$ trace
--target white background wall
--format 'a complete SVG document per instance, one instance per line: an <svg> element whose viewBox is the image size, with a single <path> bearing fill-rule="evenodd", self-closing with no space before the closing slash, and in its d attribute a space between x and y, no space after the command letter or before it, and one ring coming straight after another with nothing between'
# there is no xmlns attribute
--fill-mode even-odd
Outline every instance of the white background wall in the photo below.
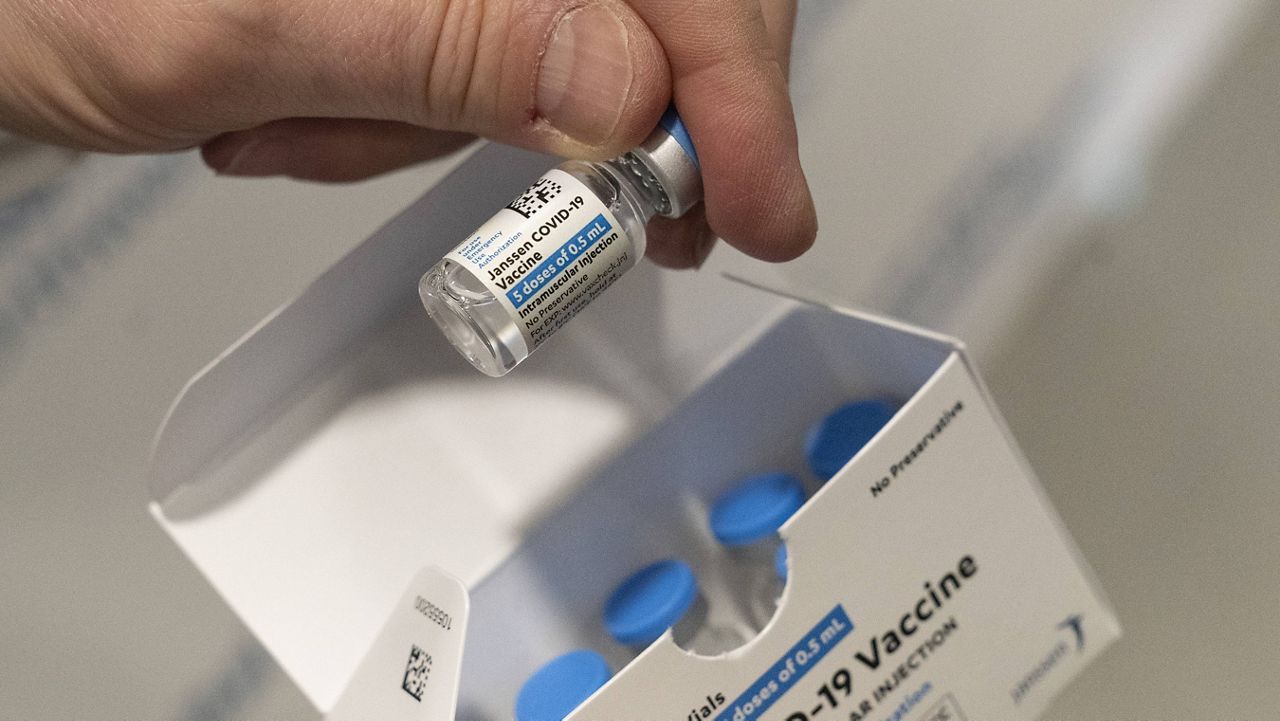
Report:
<svg viewBox="0 0 1280 721"><path fill-rule="evenodd" d="M1280 9L1274 6L1151 165L1147 201L1130 216L1092 227L1067 263L1027 303L1026 313L987 365L992 390L1061 513L1118 607L1127 636L1063 696L1048 718L1272 718L1280 660L1280 633L1269 619L1280 592L1280 382L1275 359L1280 357L1280 109Z"/></svg>
<svg viewBox="0 0 1280 721"><path fill-rule="evenodd" d="M818 248L797 264L768 268L719 252L710 265L793 286L813 295L882 309L965 336L983 358L996 395L1070 527L1116 602L1129 635L1063 697L1050 718L1268 717L1280 635L1265 619L1280 586L1276 487L1278 399L1270 360L1280 351L1273 277L1280 268L1280 89L1280 9L1247 2L864 2L804 3L794 73L805 155L824 226ZM150 435L184 379L436 179L448 162L349 188L211 178L190 155L166 158L86 158L73 171L17 200L0 201L0 719L306 718L307 707L144 512L143 472Z"/></svg>

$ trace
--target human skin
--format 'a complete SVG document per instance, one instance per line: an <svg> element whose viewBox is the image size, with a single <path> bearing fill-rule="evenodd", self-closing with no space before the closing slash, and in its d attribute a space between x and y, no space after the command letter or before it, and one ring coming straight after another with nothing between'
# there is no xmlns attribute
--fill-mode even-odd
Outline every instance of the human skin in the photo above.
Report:
<svg viewBox="0 0 1280 721"><path fill-rule="evenodd" d="M0 0L0 126L45 142L108 152L165 152L199 147L208 166L225 175L256 177L283 175L318 181L353 181L451 152L477 136L567 157L606 160L640 143L673 98L699 151L706 202L679 220L657 219L651 229L648 257L671 268L700 265L718 236L747 254L768 261L788 261L808 249L816 234L816 215L798 157L797 134L787 90L787 66L795 8L792 0L203 0Z"/></svg>

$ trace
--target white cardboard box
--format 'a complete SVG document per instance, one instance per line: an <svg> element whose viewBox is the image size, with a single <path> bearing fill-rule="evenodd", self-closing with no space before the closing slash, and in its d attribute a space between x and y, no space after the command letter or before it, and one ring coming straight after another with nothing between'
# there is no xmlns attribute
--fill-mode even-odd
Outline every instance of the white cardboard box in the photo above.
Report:
<svg viewBox="0 0 1280 721"><path fill-rule="evenodd" d="M723 658L702 659L662 638L579 710L575 718L730 718L792 647L834 617L848 620L847 628L765 709L740 718L810 719L859 709L870 718L889 717L901 694L921 695L909 719L947 702L974 718L1033 718L1059 688L1118 635L1118 624L955 341L882 319L803 303L723 278L637 268L509 377L496 381L475 373L438 335L417 306L416 277L550 163L547 158L490 145L190 381L157 436L150 482L153 514L322 712L333 711L388 619L407 612L406 588L424 566L443 567L471 591L459 718L507 718L521 680L546 658L578 646L596 646L621 666L628 660L600 629L598 611L613 583L650 559L683 555L713 592L721 563L701 524L707 500L747 473L776 468L801 470L800 442L808 425L845 399L886 394L907 402L894 420L784 527L793 570L780 609L760 636ZM857 659L927 588L967 563L978 570L947 603L947 644L879 696L885 675L912 656L906 645L874 669ZM441 718L401 690L398 677L360 691L363 712L381 718ZM815 692L841 668L854 680L844 707L813 707Z"/></svg>

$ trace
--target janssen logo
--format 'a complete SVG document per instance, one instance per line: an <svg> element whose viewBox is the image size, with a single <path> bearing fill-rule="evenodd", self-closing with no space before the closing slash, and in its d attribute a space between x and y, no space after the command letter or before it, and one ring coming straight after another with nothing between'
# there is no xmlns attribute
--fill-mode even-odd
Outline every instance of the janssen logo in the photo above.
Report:
<svg viewBox="0 0 1280 721"><path fill-rule="evenodd" d="M1010 692L1011 697L1015 704L1020 704L1038 684L1054 671L1067 656L1073 653L1078 654L1083 652L1085 645L1085 638L1082 615L1074 614L1055 626L1058 632L1056 641L1049 651L1023 676Z"/></svg>

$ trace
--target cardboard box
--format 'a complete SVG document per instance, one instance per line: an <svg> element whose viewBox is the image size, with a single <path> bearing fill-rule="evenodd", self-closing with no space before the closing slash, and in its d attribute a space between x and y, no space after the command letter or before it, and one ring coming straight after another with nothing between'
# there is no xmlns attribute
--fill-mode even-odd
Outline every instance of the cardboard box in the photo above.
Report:
<svg viewBox="0 0 1280 721"><path fill-rule="evenodd" d="M860 710L879 719L914 697L905 719L952 704L972 718L1030 718L1118 633L1118 625L955 340L882 319L804 303L724 278L638 267L507 379L485 379L456 355L421 312L415 293L417 276L551 163L548 158L490 145L192 379L175 403L156 440L150 483L153 514L322 713L382 718L446 718L455 690L449 673L436 673L426 706L400 683L426 613L415 587L431 565L459 579L459 597L450 608L466 625L459 718L507 718L517 689L529 672L560 651L586 645L605 651L619 668L629 659L601 630L598 610L615 582L650 559L684 556L715 595L723 560L705 534L705 503L744 474L777 468L801 471L801 440L809 424L846 399L887 395L906 402L894 420L783 528L793 571L778 611L762 633L724 658L703 659L661 638L580 709L574 718L815 718ZM963 587L939 606L935 622L918 616L913 644L947 634L925 665L909 668L915 650L887 640L909 611L950 573ZM827 645L766 707L735 717L795 654L788 651L812 636ZM814 695L844 668L852 690L819 708ZM436 660L457 668L461 630L450 633L459 648Z"/></svg>

